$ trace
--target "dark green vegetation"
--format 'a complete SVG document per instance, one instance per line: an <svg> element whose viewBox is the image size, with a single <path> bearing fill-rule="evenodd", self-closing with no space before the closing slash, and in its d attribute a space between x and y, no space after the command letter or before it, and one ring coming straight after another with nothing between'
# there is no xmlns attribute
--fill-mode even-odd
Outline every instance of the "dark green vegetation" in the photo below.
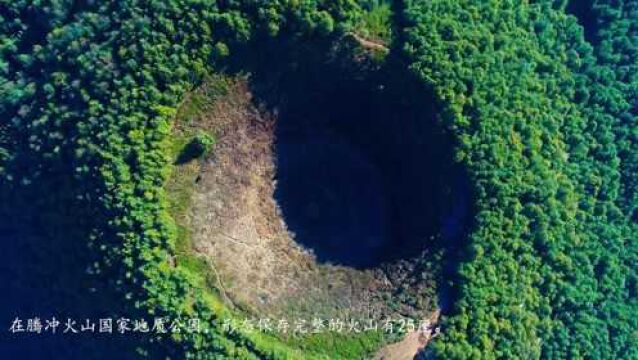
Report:
<svg viewBox="0 0 638 360"><path fill-rule="evenodd" d="M638 0L581 2L551 1L481 1L407 0L394 5L396 54L436 99L445 128L455 137L455 155L470 177L476 213L470 234L459 248L458 267L450 278L454 304L443 321L443 333L430 347L440 358L509 359L551 358L638 359L638 138L636 121L638 109ZM275 37L299 46L336 41L363 26L360 33L385 39L391 32L380 25L388 21L387 9L374 16L352 1L233 1L191 0L179 1L0 1L0 188L2 212L0 235L9 248L2 273L38 279L33 288L44 285L43 274L59 273L68 292L80 293L90 285L101 299L124 299L99 304L83 296L65 306L54 304L51 310L80 309L83 297L101 313L116 312L132 314L132 307L143 313L171 316L198 316L211 326L206 334L183 334L155 340L166 347L145 346L181 358L313 358L327 345L301 355L294 342L223 332L218 322L225 312L203 286L193 267L173 260L177 233L163 188L173 162L168 153L171 122L183 96L210 72L252 68L241 60ZM3 309L19 312L23 296L14 296ZM19 286L2 278L3 291L17 291ZM49 298L53 292L29 291L25 295ZM362 352L343 350L341 357L360 357ZM577 14L587 30L587 41L576 17L567 14ZM49 268L25 270L25 263ZM18 262L11 253L26 257Z"/></svg>

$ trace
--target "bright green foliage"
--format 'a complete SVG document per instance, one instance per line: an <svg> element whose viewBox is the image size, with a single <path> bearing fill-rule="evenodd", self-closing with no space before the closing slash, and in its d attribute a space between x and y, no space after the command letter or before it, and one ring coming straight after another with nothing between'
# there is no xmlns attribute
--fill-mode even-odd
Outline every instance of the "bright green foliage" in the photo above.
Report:
<svg viewBox="0 0 638 360"><path fill-rule="evenodd" d="M366 38L375 41L388 43L391 41L392 33L392 3L388 0L369 0L367 1L362 1L362 7L364 11L361 16L361 20L356 29Z"/></svg>
<svg viewBox="0 0 638 360"><path fill-rule="evenodd" d="M200 151L198 151L202 154L205 154L210 151L211 147L215 142L214 138L209 134L205 132L199 131L193 140L193 142L197 147Z"/></svg>

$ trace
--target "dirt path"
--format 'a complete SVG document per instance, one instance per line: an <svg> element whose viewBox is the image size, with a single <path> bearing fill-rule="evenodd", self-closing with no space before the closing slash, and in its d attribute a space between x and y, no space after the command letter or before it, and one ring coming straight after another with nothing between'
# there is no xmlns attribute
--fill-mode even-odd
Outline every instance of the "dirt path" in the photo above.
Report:
<svg viewBox="0 0 638 360"><path fill-rule="evenodd" d="M390 50L385 44L366 39L354 33L349 34L363 47L367 49L370 49L385 52L389 52Z"/></svg>

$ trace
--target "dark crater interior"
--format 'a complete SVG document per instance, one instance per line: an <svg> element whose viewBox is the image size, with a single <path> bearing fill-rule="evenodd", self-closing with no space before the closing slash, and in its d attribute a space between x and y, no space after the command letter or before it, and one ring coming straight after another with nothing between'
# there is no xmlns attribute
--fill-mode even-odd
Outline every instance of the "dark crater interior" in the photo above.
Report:
<svg viewBox="0 0 638 360"><path fill-rule="evenodd" d="M364 269L376 267L402 259L419 258L427 248L452 246L462 236L469 209L469 190L462 169L453 162L451 138L437 121L437 110L432 92L408 73L398 60L389 55L385 61L380 61L344 40L339 47L326 45L312 47L274 41L268 51L252 54L255 61L252 82L258 101L277 115L276 136L277 186L275 196L287 225L298 243L313 251L319 262Z"/></svg>

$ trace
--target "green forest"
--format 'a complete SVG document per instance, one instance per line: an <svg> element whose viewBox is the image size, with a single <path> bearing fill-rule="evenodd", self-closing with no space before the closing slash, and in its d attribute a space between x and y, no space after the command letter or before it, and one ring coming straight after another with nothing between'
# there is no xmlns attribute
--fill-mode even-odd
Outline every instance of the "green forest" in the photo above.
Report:
<svg viewBox="0 0 638 360"><path fill-rule="evenodd" d="M471 221L462 239L429 260L448 263L422 267L437 274L438 288L447 288L450 304L440 318L440 334L427 345L422 357L441 359L638 359L638 0L542 1L394 0L0 0L0 237L8 250L0 255L1 323L8 329L15 316L71 312L100 315L113 314L202 318L206 332L91 340L17 339L0 342L0 358L43 355L29 344L39 344L63 358L282 359L369 359L377 348L391 340L378 335L325 335L298 339L229 331L222 326L223 318L236 315L210 286L205 264L184 250L185 231L174 210L175 196L167 188L177 152L188 143L188 160L214 151L215 136L205 133L174 135L188 95L214 77L271 75L335 49L337 59L358 58L354 78L372 68L412 79L393 97L409 99L434 98L439 125L452 140L435 145L450 146L451 160L467 177L472 196ZM320 77L328 85L343 82L334 71Z"/></svg>

